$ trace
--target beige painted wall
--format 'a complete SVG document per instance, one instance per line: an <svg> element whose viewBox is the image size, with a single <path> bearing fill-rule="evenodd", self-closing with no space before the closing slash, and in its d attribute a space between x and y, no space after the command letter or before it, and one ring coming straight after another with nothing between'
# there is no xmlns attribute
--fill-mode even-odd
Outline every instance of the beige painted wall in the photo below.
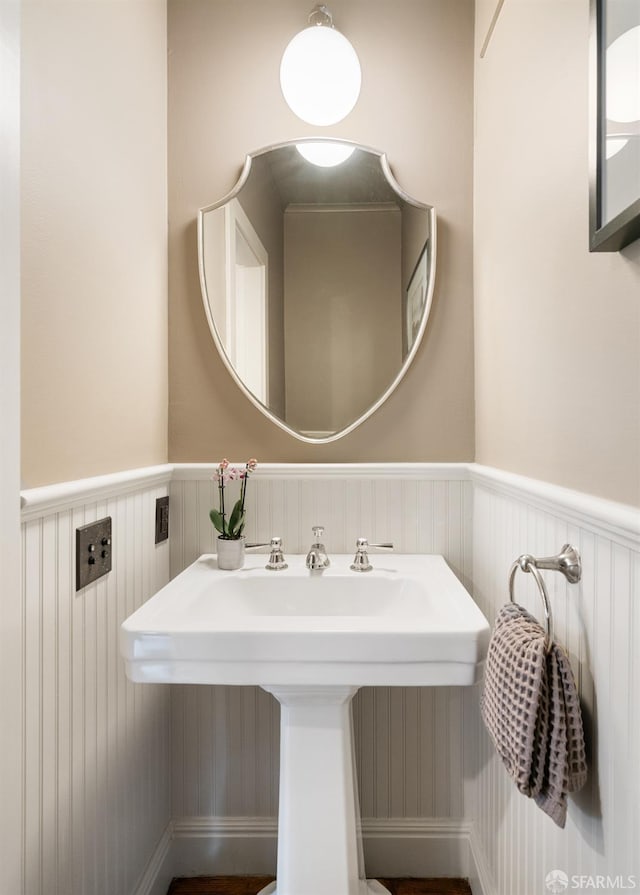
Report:
<svg viewBox="0 0 640 895"><path fill-rule="evenodd" d="M163 462L167 460L166 35L165 0L30 0L22 4L22 475L26 487Z"/></svg>
<svg viewBox="0 0 640 895"><path fill-rule="evenodd" d="M640 241L619 253L593 254L588 253L588 0L506 0L485 58L476 62L475 244L477 461L630 504L640 503ZM479 0L476 44L481 45L495 0Z"/></svg>
<svg viewBox="0 0 640 895"><path fill-rule="evenodd" d="M266 420L239 392L216 354L203 312L198 280L195 222L198 208L219 199L234 185L246 153L270 144L319 132L299 121L285 104L279 89L279 60L289 39L305 25L309 9L297 0L276 0L266 8L255 0L169 0L170 403L169 454L172 461L209 461L223 455L277 461L470 460L474 453L473 382L472 232L473 8L472 0L399 0L392 4L362 0L335 0L331 5L336 26L353 40L363 67L363 87L357 106L344 122L321 131L386 151L396 178L408 193L435 206L440 216L437 277L433 311L426 336L415 363L396 393L378 413L345 439L329 445L312 446L297 441Z"/></svg>

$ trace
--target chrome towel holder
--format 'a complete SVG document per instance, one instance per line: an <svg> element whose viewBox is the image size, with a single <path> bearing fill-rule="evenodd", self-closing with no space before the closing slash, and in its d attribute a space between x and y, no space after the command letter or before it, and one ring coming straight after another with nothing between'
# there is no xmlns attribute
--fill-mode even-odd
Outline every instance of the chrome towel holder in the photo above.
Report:
<svg viewBox="0 0 640 895"><path fill-rule="evenodd" d="M543 577L540 573L541 569L561 572L570 583L576 583L581 580L582 568L580 556L576 548L569 544L565 544L559 554L549 557L537 558L529 554L522 554L512 565L509 572L509 588L510 602L514 603L514 579L518 570L532 574L536 582L543 604L545 619L546 636L545 640L547 653L550 649L554 639L553 618L549 597Z"/></svg>

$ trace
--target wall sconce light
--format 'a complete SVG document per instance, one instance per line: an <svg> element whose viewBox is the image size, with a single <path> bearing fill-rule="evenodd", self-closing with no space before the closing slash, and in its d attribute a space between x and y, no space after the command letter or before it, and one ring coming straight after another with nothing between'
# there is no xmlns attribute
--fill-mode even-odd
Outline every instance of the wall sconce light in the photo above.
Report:
<svg viewBox="0 0 640 895"><path fill-rule="evenodd" d="M287 104L298 117L307 123L318 126L327 126L341 121L353 109L360 93L361 71L357 54L351 44L333 25L331 13L325 5L317 5L309 16L309 27L300 32L290 41L283 55L280 71L281 88Z"/></svg>

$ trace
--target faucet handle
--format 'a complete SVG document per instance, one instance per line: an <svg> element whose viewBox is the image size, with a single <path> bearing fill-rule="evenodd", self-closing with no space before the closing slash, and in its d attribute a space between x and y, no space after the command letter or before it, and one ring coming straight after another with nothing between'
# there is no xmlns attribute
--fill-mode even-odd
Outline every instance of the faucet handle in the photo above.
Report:
<svg viewBox="0 0 640 895"><path fill-rule="evenodd" d="M269 570L284 570L288 568L288 565L285 560L283 552L282 538L278 536L273 536L270 544L271 550L270 556L265 568Z"/></svg>
<svg viewBox="0 0 640 895"><path fill-rule="evenodd" d="M312 531L316 541L320 541L320 540L323 535L325 530L323 526L313 526Z"/></svg>
<svg viewBox="0 0 640 895"><path fill-rule="evenodd" d="M356 542L357 551L361 549L365 551L369 548L373 548L390 550L394 550L394 544L390 542L381 543L375 544L370 544L366 538L358 538Z"/></svg>
<svg viewBox="0 0 640 895"><path fill-rule="evenodd" d="M371 547L386 550L393 550L394 544L389 542L376 544L369 544L368 539L364 538L358 538L356 544L356 554L353 562L350 567L352 571L365 572L370 570L374 567L370 563L367 551Z"/></svg>

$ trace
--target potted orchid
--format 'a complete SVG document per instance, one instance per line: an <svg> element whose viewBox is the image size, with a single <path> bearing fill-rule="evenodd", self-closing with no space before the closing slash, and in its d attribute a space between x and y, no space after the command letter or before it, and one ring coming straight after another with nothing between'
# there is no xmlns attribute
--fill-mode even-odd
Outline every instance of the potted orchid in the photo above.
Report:
<svg viewBox="0 0 640 895"><path fill-rule="evenodd" d="M231 466L227 459L223 459L218 465L212 479L218 486L219 507L211 509L210 514L211 522L219 533L217 540L218 567L225 569L237 569L243 566L245 541L244 533L246 513L245 507L247 483L250 475L255 471L257 464L255 459L248 460L243 469ZM240 481L240 496L232 506L226 498L225 489L227 484L234 481Z"/></svg>

